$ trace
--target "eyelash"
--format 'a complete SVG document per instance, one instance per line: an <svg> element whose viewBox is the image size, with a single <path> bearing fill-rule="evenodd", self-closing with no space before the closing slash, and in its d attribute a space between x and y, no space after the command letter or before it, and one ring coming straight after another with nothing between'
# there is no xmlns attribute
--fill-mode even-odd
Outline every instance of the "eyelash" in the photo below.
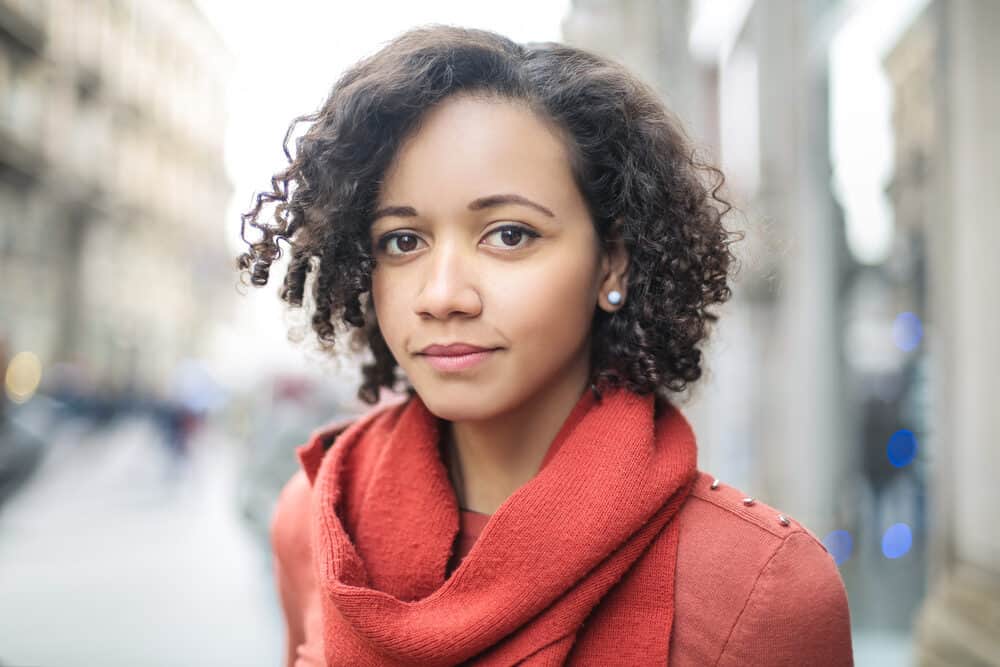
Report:
<svg viewBox="0 0 1000 667"><path fill-rule="evenodd" d="M416 233L402 231L400 232L391 232L384 235L379 239L376 245L379 250L391 256L401 256L412 253L413 251L394 253L386 253L387 245L395 238L409 236L417 237ZM510 229L518 231L522 233L530 239L540 238L540 234L529 228L521 225L504 225L490 231L486 236L490 236L499 232ZM519 250L529 245L525 243L525 246L509 247L509 251Z"/></svg>

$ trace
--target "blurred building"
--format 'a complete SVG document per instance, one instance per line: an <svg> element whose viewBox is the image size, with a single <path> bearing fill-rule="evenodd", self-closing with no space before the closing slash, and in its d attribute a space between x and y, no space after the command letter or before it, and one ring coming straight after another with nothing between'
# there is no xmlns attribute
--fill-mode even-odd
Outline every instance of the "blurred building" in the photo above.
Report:
<svg viewBox="0 0 1000 667"><path fill-rule="evenodd" d="M845 212L831 155L831 60L835 36L873 3L844 0L714 2L710 0L575 0L563 27L566 41L621 60L656 88L710 158L723 166L730 195L741 212L728 225L747 231L735 293L706 352L708 370L701 396L686 409L699 433L699 466L791 513L831 545L847 585L855 630L927 665L1000 664L1000 530L992 519L1000 500L998 449L991 444L999 436L1000 316L994 291L1000 269L991 256L1000 245L998 173L1000 85L993 69L1000 60L1000 5L986 0L930 0L881 63L892 93L894 169L886 190L893 213L891 245L882 261L860 261L848 243ZM891 459L888 443L902 432L915 439L918 454L909 462ZM836 533L853 538L836 550Z"/></svg>
<svg viewBox="0 0 1000 667"><path fill-rule="evenodd" d="M77 363L97 386L112 390L136 387L160 393L178 359L197 354L203 325L226 301L220 290L232 289L231 259L225 249L221 222L232 187L223 169L224 83L234 65L223 44L191 0L0 0L0 332L12 353L30 349L48 366L58 362Z"/></svg>
<svg viewBox="0 0 1000 667"><path fill-rule="evenodd" d="M993 218L1000 205L997 175L1000 170L1000 87L994 65L1000 61L1000 5L985 0L958 2L931 1L884 61L894 89L895 174L889 189L897 216L897 257L906 283L926 306L931 351L931 436L928 440L931 499L929 566L930 589L917 620L918 654L922 665L1000 664L1000 526L995 519L1000 497L996 476L1000 466L1000 450L994 445L1000 431L1000 314L996 292L1000 268L994 257L1000 245L1000 224Z"/></svg>

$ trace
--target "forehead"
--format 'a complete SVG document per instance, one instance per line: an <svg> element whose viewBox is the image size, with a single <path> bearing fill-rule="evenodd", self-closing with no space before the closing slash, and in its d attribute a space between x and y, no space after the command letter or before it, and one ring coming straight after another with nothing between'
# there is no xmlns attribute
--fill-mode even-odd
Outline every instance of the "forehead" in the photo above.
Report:
<svg viewBox="0 0 1000 667"><path fill-rule="evenodd" d="M446 99L424 116L417 131L403 142L385 174L380 192L379 202L393 204L421 202L426 206L449 201L453 196L464 207L467 202L482 195L508 191L547 199L555 205L559 197L573 197L575 188L566 145L552 125L520 102L486 99L465 95L457 95Z"/></svg>

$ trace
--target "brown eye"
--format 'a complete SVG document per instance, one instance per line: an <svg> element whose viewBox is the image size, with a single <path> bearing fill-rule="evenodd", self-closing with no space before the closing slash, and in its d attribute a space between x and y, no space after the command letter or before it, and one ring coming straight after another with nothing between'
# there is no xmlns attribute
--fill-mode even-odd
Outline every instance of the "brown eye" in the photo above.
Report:
<svg viewBox="0 0 1000 667"><path fill-rule="evenodd" d="M506 228L501 231L501 238L506 245L517 246L522 236L523 232L521 230L513 228Z"/></svg>
<svg viewBox="0 0 1000 667"><path fill-rule="evenodd" d="M397 241L397 246L401 251L406 252L414 249L416 245L416 238L411 235L401 235L396 237Z"/></svg>
<svg viewBox="0 0 1000 667"><path fill-rule="evenodd" d="M404 232L384 235L378 242L378 248L390 255L399 255L406 254L414 250L419 242L419 237L413 234ZM397 249L396 251L390 250L390 246L394 241Z"/></svg>
<svg viewBox="0 0 1000 667"><path fill-rule="evenodd" d="M512 225L508 225L494 230L487 235L487 237L499 234L502 247L510 249L519 249L527 246L528 243L520 244L526 236L530 239L538 238L539 234L525 227Z"/></svg>

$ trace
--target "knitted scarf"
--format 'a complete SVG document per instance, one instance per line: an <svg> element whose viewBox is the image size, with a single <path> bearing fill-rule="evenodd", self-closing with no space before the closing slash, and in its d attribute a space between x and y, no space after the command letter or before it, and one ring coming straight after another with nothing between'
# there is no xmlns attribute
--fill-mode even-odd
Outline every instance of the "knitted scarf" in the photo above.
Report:
<svg viewBox="0 0 1000 667"><path fill-rule="evenodd" d="M696 442L689 424L676 407L618 387L598 398L586 390L560 429L538 474L519 488L495 511L467 556L447 580L444 576L459 526L459 509L439 447L441 422L415 394L399 404L373 410L348 426L325 452L317 431L297 452L312 481L312 544L324 624L324 649L328 665L498 665L666 665L672 625L678 526L671 520L686 498L696 475Z"/></svg>

